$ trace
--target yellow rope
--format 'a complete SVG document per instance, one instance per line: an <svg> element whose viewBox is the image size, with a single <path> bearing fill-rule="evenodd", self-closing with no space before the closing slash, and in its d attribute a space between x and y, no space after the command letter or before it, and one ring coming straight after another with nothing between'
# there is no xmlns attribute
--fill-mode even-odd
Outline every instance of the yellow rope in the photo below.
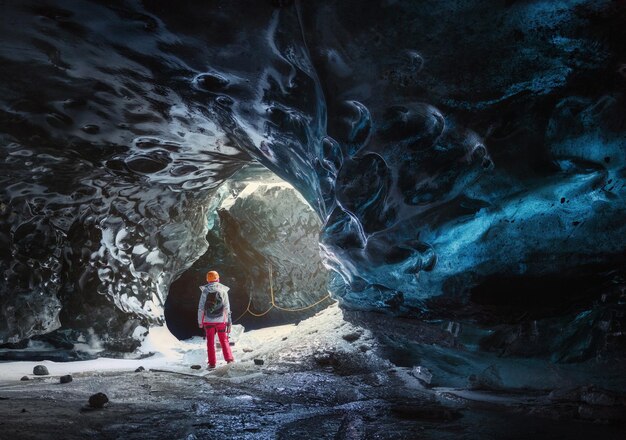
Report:
<svg viewBox="0 0 626 440"><path fill-rule="evenodd" d="M235 323L239 321L248 311L248 307L240 316L233 321L233 323Z"/></svg>
<svg viewBox="0 0 626 440"><path fill-rule="evenodd" d="M273 304L274 307L280 310L288 312L297 312L306 310L311 308L330 298L330 294L327 294L327 295L316 302L307 306L300 308L289 309L280 307L274 303Z"/></svg>
<svg viewBox="0 0 626 440"><path fill-rule="evenodd" d="M258 317L262 317L274 308L282 311L289 312L298 312L310 309L330 298L330 294L328 294L319 300L314 303L304 307L292 309L284 308L276 304L275 302L273 286L273 274L271 262L270 261L268 270L270 285L270 296L271 304L269 308L265 311L259 314L252 312L250 308L252 301L251 295L249 295L249 301L246 310L236 319L232 322L236 322L240 319L247 313L249 313L253 316Z"/></svg>
<svg viewBox="0 0 626 440"><path fill-rule="evenodd" d="M269 309L264 312L263 312L259 314L252 312L249 308L247 311L253 316L257 317L261 317L268 313L274 307L270 307Z"/></svg>
<svg viewBox="0 0 626 440"><path fill-rule="evenodd" d="M232 322L234 323L240 320L246 313L250 313L252 316L261 317L268 313L273 307L272 305L268 310L260 314L257 314L251 311L250 308L252 300L251 295L249 295L249 301L246 310L237 318Z"/></svg>

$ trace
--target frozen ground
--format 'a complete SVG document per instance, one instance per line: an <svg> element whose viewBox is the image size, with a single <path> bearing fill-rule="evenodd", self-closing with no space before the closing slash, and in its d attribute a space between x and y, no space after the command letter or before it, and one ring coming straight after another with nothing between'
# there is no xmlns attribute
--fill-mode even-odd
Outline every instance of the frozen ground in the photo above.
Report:
<svg viewBox="0 0 626 440"><path fill-rule="evenodd" d="M235 439L401 439L424 438L442 439L565 438L624 438L624 405L615 397L590 387L545 392L509 393L429 386L427 372L394 365L380 356L384 349L369 331L344 321L341 309L333 306L298 325L269 328L243 333L233 348L237 363L229 365L221 364L213 371L190 369L193 364L205 364L204 341L200 338L179 343L165 329L153 329L142 350L158 354L142 360L99 360L67 363L37 362L13 362L0 364L0 439L183 439L187 440L220 438ZM104 409L91 409L86 405L90 394L104 392L111 401ZM46 364L51 376L31 376L35 364ZM59 376L72 373L73 382L60 385ZM142 366L147 370L135 373L137 366ZM254 359L263 360L263 365L255 365ZM26 374L31 380L19 381Z"/></svg>

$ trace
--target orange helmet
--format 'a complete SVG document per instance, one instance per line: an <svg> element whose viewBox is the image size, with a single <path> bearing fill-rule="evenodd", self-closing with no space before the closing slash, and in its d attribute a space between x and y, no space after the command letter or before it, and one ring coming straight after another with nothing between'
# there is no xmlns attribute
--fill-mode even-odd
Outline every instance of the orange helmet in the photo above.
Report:
<svg viewBox="0 0 626 440"><path fill-rule="evenodd" d="M219 276L218 272L214 271L209 271L208 273L207 271L206 278L207 282L211 283L212 282L219 282Z"/></svg>

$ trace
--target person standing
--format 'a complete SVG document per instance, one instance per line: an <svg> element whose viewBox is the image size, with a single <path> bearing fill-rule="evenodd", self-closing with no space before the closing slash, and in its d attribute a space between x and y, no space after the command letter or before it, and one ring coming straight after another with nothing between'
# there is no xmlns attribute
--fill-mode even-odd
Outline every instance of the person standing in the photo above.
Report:
<svg viewBox="0 0 626 440"><path fill-rule="evenodd" d="M230 333L232 324L231 313L228 294L229 288L219 282L219 274L215 271L209 271L206 275L207 284L200 286L201 295L198 307L198 324L200 328L204 328L206 333L208 360L208 369L215 368L216 364L215 335L217 333L223 353L224 359L227 363L235 362L230 347L228 335Z"/></svg>

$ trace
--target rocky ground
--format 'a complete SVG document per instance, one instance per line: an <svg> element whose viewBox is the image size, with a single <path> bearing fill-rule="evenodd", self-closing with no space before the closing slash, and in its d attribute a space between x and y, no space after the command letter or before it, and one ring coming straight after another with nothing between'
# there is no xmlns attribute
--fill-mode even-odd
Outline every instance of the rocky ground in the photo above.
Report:
<svg viewBox="0 0 626 440"><path fill-rule="evenodd" d="M11 372L23 367L30 380L22 381L0 369L0 439L183 439L188 440L220 437L230 439L402 439L423 438L427 439L582 438L623 439L626 433L623 397L591 386L545 391L510 392L431 386L430 372L424 368L398 367L380 356L384 351L370 331L346 322L339 307L334 306L299 324L244 333L233 348L238 363L220 366L212 371L191 369L191 365L204 360L201 344L180 352L175 362L158 362L149 359L137 360L118 370L72 372L72 382L60 384L60 364L48 364L50 376L33 376L31 363L13 363ZM89 397L98 392L105 393L110 401L102 408L94 408L88 405ZM144 371L134 372L137 364L147 365Z"/></svg>

